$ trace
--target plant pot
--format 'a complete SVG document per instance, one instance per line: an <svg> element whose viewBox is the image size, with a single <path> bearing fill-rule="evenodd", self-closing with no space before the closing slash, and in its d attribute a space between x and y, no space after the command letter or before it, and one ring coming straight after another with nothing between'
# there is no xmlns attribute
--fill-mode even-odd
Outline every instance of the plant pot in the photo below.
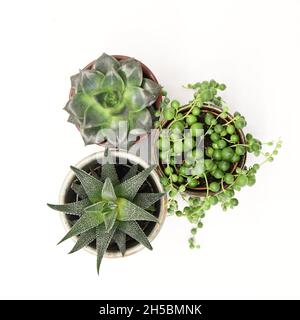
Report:
<svg viewBox="0 0 300 320"><path fill-rule="evenodd" d="M211 105L204 105L201 109L201 113L198 117L199 121L204 123L203 119L205 113L209 112L216 116L217 116L221 113L221 109L219 107L209 104ZM205 196L207 193L207 189L205 184L194 188L190 187L186 187L186 193L191 195L200 196ZM245 165L246 160L247 156L247 152L240 158L240 162L232 164L230 171L230 173L234 173L238 167L242 169ZM158 152L156 150L155 157L158 164L159 164L158 169L159 174L163 176L164 169L167 165L163 164L159 158ZM245 136L242 130L236 129L236 131L240 139L240 143L245 145L246 141ZM227 117L228 118L224 119L219 118L218 121L223 124L227 123L233 119L233 116L229 113ZM189 109L187 106L185 106L179 110L181 113L186 114ZM166 129L168 128L172 121L165 121L163 124L163 128ZM204 140L205 148L211 144L210 140L206 139ZM229 186L224 183L224 187L225 189ZM213 179L209 179L208 183L214 181ZM209 194L214 194L213 192L209 191Z"/></svg>
<svg viewBox="0 0 300 320"><path fill-rule="evenodd" d="M159 82L151 70L144 64L138 60L136 59L141 65L144 77L149 79L157 83ZM157 99L153 106L157 110L159 110L162 99L162 95L160 94ZM131 58L132 57L121 55L111 55L119 61L124 60ZM91 61L87 66L82 69L85 70L90 70L94 67L95 61ZM75 92L73 88L71 88L69 94L69 99L74 96ZM134 143L135 143L142 138L148 134L144 134L144 135L139 136ZM103 142L98 143L98 145L102 145L107 143L107 141L103 141ZM154 122L155 118L154 114L153 113L152 117ZM80 127L76 126L79 131L80 131Z"/></svg>
<svg viewBox="0 0 300 320"><path fill-rule="evenodd" d="M151 213L158 218L158 223L145 221L138 221L139 224L148 238L150 242L157 236L162 226L167 214L167 197L163 196L155 205L155 212ZM130 153L124 151L110 150L110 154L117 159L126 159L127 164L116 164L116 168L120 179L126 174L132 164L139 164L139 172L150 166L148 164L138 157ZM71 188L72 183L77 180L77 179L73 171L70 171L63 182L59 198L59 203L62 204L68 203L80 200L80 199ZM76 167L91 173L91 169L97 172L101 171L101 160L104 156L104 150L93 154L80 161L76 166ZM141 188L145 192L164 192L158 175L155 170L153 170ZM127 256L137 252L144 248L144 246L128 236L126 237L126 249L125 256ZM69 230L73 224L77 221L78 217L61 213L63 223L66 229ZM107 257L122 257L122 255L115 243L111 242L105 255ZM96 249L95 242L86 247L89 252L96 254Z"/></svg>

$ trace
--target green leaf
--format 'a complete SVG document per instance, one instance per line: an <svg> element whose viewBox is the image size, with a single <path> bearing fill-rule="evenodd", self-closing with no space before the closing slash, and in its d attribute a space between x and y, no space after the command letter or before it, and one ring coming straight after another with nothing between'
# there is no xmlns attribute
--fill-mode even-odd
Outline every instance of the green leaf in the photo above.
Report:
<svg viewBox="0 0 300 320"><path fill-rule="evenodd" d="M71 168L74 172L81 183L88 197L92 203L93 203L97 202L101 200L101 195L103 184L100 180L98 180L90 175L86 172L82 170L75 167L71 166Z"/></svg>
<svg viewBox="0 0 300 320"><path fill-rule="evenodd" d="M107 53L103 53L95 62L95 69L105 74L110 70L113 68L117 69L120 65L120 64L118 61L118 60L111 56L106 54Z"/></svg>
<svg viewBox="0 0 300 320"><path fill-rule="evenodd" d="M84 213L84 209L90 205L91 203L89 199L85 199L83 200L71 203L63 204L61 205L47 204L49 207L55 210L68 214L76 215L80 216Z"/></svg>
<svg viewBox="0 0 300 320"><path fill-rule="evenodd" d="M75 252L89 245L92 241L96 239L96 228L93 228L81 234L78 240L70 252L69 252L70 254Z"/></svg>
<svg viewBox="0 0 300 320"><path fill-rule="evenodd" d="M142 208L124 198L119 198L117 204L118 202L118 220L123 221L134 221L138 220L149 221L158 222L157 218Z"/></svg>
<svg viewBox="0 0 300 320"><path fill-rule="evenodd" d="M140 135L146 132L149 132L152 127L152 118L151 114L147 108L144 109L139 112L130 112L128 117L130 122L130 133L133 134Z"/></svg>
<svg viewBox="0 0 300 320"><path fill-rule="evenodd" d="M145 246L147 248L151 250L152 250L152 247L147 237L137 222L133 221L129 221L127 222L123 222L119 224L118 229Z"/></svg>
<svg viewBox="0 0 300 320"><path fill-rule="evenodd" d="M93 100L88 96L80 92L80 93L75 94L68 102L64 108L64 110L68 112L69 114L73 116L73 119L77 119L75 120L81 122L83 121L85 112L88 108L90 106L93 104Z"/></svg>
<svg viewBox="0 0 300 320"><path fill-rule="evenodd" d="M103 142L105 140L105 136L103 134L103 128L100 126L96 127L90 128L81 127L80 129L83 140L86 146L87 145L94 144Z"/></svg>
<svg viewBox="0 0 300 320"><path fill-rule="evenodd" d="M115 69L112 69L108 71L105 76L102 83L102 91L107 91L112 92L114 91L119 92L123 92L125 87L124 82L122 78Z"/></svg>
<svg viewBox="0 0 300 320"><path fill-rule="evenodd" d="M78 88L80 81L80 73L78 73L70 77L71 83L71 88L77 91L78 89Z"/></svg>
<svg viewBox="0 0 300 320"><path fill-rule="evenodd" d="M117 216L117 212L116 210L112 210L104 214L104 220L106 231L106 232L110 232L110 231L114 225L116 221Z"/></svg>
<svg viewBox="0 0 300 320"><path fill-rule="evenodd" d="M80 72L80 87L83 92L90 95L94 95L100 92L102 87L102 82L104 78L104 74L96 70L84 70Z"/></svg>
<svg viewBox="0 0 300 320"><path fill-rule="evenodd" d="M120 67L118 70L123 77L128 87L129 86L134 86L139 87L142 83L143 77L143 73L140 62L139 62L132 58L128 59L127 59L120 62Z"/></svg>
<svg viewBox="0 0 300 320"><path fill-rule="evenodd" d="M84 212L87 213L92 213L99 214L97 213L102 212L103 214L104 208L106 203L103 201L99 201L99 202L92 204L89 206L85 208Z"/></svg>
<svg viewBox="0 0 300 320"><path fill-rule="evenodd" d="M118 144L118 148L123 149L121 148L126 149L128 141L127 142L128 132L129 116L130 116L126 110L124 114L114 115L111 120L111 126L112 132L107 137L108 142L109 142L114 145Z"/></svg>
<svg viewBox="0 0 300 320"><path fill-rule="evenodd" d="M122 179L122 183L123 182L131 178L137 174L138 169L138 165L132 165L129 170Z"/></svg>
<svg viewBox="0 0 300 320"><path fill-rule="evenodd" d="M149 208L152 204L156 203L159 199L165 195L164 193L138 193L134 199L134 201L133 202L138 206L144 209L145 209Z"/></svg>
<svg viewBox="0 0 300 320"><path fill-rule="evenodd" d="M105 225L101 225L96 228L96 241L97 259L97 271L99 275L99 273L100 265L103 257L109 245L118 225L119 224L115 224L111 230L107 234L105 227Z"/></svg>
<svg viewBox="0 0 300 320"><path fill-rule="evenodd" d="M119 183L119 179L116 170L115 165L110 163L104 163L101 168L101 179L103 182L106 178L110 178L111 181L113 185L115 185Z"/></svg>
<svg viewBox="0 0 300 320"><path fill-rule="evenodd" d="M154 96L155 96L157 100L157 98L161 92L162 88L159 84L147 78L144 78L143 80L142 87L149 92Z"/></svg>
<svg viewBox="0 0 300 320"><path fill-rule="evenodd" d="M117 229L113 237L113 239L116 243L123 257L125 255L126 249L126 234L122 232L118 229Z"/></svg>
<svg viewBox="0 0 300 320"><path fill-rule="evenodd" d="M75 118L74 116L70 115L69 116L67 120L67 122L80 126L81 122L80 124L80 120Z"/></svg>
<svg viewBox="0 0 300 320"><path fill-rule="evenodd" d="M74 182L73 182L71 186L71 188L79 197L83 199L87 197L86 192L85 193L84 189L81 184Z"/></svg>
<svg viewBox="0 0 300 320"><path fill-rule="evenodd" d="M150 92L139 87L127 87L125 91L124 96L126 102L129 108L132 112L138 112L142 110L148 106L152 105L156 99L156 97L150 93Z"/></svg>
<svg viewBox="0 0 300 320"><path fill-rule="evenodd" d="M85 232L103 223L103 214L100 210L99 212L87 212L81 216L77 222L75 224L65 236L58 244L74 236L76 236Z"/></svg>
<svg viewBox="0 0 300 320"><path fill-rule="evenodd" d="M108 124L109 122L111 117L108 111L98 103L94 103L88 107L85 111L84 115L83 124L84 128L90 128L99 127L103 128L107 122Z"/></svg>
<svg viewBox="0 0 300 320"><path fill-rule="evenodd" d="M123 182L115 188L115 192L117 196L117 197L121 197L129 200L132 201L136 195L138 191L142 185L148 177L151 172L151 171L157 166L153 165L127 180Z"/></svg>
<svg viewBox="0 0 300 320"><path fill-rule="evenodd" d="M115 193L114 188L110 179L111 178L106 178L106 179L103 186L102 191L102 199L108 201L115 201L117 199Z"/></svg>

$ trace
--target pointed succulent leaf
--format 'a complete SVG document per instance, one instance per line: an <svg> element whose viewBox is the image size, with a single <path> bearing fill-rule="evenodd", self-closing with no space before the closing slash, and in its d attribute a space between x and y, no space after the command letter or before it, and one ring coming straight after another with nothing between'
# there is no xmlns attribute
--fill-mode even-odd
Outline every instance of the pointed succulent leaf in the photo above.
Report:
<svg viewBox="0 0 300 320"><path fill-rule="evenodd" d="M81 134L85 145L95 144L98 143L102 143L104 140L105 142L105 135L103 134L103 130L104 130L101 126L90 128L86 128L82 126L80 129Z"/></svg>
<svg viewBox="0 0 300 320"><path fill-rule="evenodd" d="M157 218L142 208L124 198L119 198L118 201L118 220L123 221L134 221L138 220L149 221L158 222Z"/></svg>
<svg viewBox="0 0 300 320"><path fill-rule="evenodd" d="M124 82L122 78L115 69L111 69L106 73L102 83L102 90L112 92L123 92L125 86Z"/></svg>
<svg viewBox="0 0 300 320"><path fill-rule="evenodd" d="M112 201L104 201L105 203L104 207L105 211L111 210L115 210L117 207L117 206L116 202Z"/></svg>
<svg viewBox="0 0 300 320"><path fill-rule="evenodd" d="M99 202L92 204L89 206L85 208L84 212L94 212L96 215L98 212L102 212L103 216L105 212L110 211L116 209L117 206L115 202L109 201L99 201Z"/></svg>
<svg viewBox="0 0 300 320"><path fill-rule="evenodd" d="M73 253L89 245L92 241L96 239L96 228L93 228L83 233L79 236L79 238L76 243L72 249L69 253Z"/></svg>
<svg viewBox="0 0 300 320"><path fill-rule="evenodd" d="M128 59L127 59L120 62L120 67L118 70L119 72L123 77L128 87L129 86L134 86L138 87L141 86L143 79L143 73L140 62L132 58Z"/></svg>
<svg viewBox="0 0 300 320"><path fill-rule="evenodd" d="M108 233L106 232L105 225L99 225L96 229L96 242L97 260L97 271L99 275L99 273L100 265L103 257L117 228L118 224L116 223Z"/></svg>
<svg viewBox="0 0 300 320"><path fill-rule="evenodd" d="M122 256L124 256L126 251L126 234L118 229L117 229L115 233L114 234L113 239L116 243L118 247L120 252L121 252Z"/></svg>
<svg viewBox="0 0 300 320"><path fill-rule="evenodd" d="M131 112L138 112L153 104L157 98L148 91L142 88L138 87L127 87L124 94L125 100Z"/></svg>
<svg viewBox="0 0 300 320"><path fill-rule="evenodd" d="M132 165L129 170L122 179L122 183L123 182L131 178L137 174L138 169L138 165Z"/></svg>
<svg viewBox="0 0 300 320"><path fill-rule="evenodd" d="M135 134L135 132L141 134L148 132L149 132L152 127L152 118L151 114L148 109L147 107L139 112L130 112L129 115L130 126L131 130L130 132L131 134Z"/></svg>
<svg viewBox="0 0 300 320"><path fill-rule="evenodd" d="M154 214L156 211L155 205L154 204L152 205L151 206L147 208L147 211Z"/></svg>
<svg viewBox="0 0 300 320"><path fill-rule="evenodd" d="M74 120L82 122L84 118L85 111L93 104L93 100L88 96L80 92L80 93L75 94L68 102L64 108L64 110L68 112L69 114L73 116Z"/></svg>
<svg viewBox="0 0 300 320"><path fill-rule="evenodd" d="M106 178L106 179L102 188L102 199L106 201L115 201L117 199L116 196L112 182L111 182L110 178Z"/></svg>
<svg viewBox="0 0 300 320"><path fill-rule="evenodd" d="M116 115L112 116L111 121L111 133L107 135L107 141L114 145L118 145L118 148L125 149L127 148L128 127L129 123L128 119L129 115L126 110L125 114Z"/></svg>
<svg viewBox="0 0 300 320"><path fill-rule="evenodd" d="M71 83L71 88L77 91L78 89L78 88L80 81L80 73L78 73L70 77Z"/></svg>
<svg viewBox="0 0 300 320"><path fill-rule="evenodd" d="M105 202L103 201L99 201L99 202L92 204L85 208L84 212L87 213L92 213L99 214L97 213L101 212L103 213L105 205Z"/></svg>
<svg viewBox="0 0 300 320"><path fill-rule="evenodd" d="M162 87L157 83L147 78L144 78L143 80L142 87L149 92L154 96L157 98L161 92Z"/></svg>
<svg viewBox="0 0 300 320"><path fill-rule="evenodd" d="M71 186L71 188L76 194L77 195L82 199L86 198L87 196L85 191L84 190L84 189L81 184L74 182L73 182Z"/></svg>
<svg viewBox="0 0 300 320"><path fill-rule="evenodd" d="M101 180L104 181L105 181L106 178L110 178L111 181L113 185L115 185L119 183L119 179L116 170L115 165L110 163L104 163L101 168Z"/></svg>
<svg viewBox="0 0 300 320"><path fill-rule="evenodd" d="M98 226L103 223L103 213L100 211L96 213L94 212L87 212L81 216L77 222L75 224L65 236L59 243L60 243L74 236L76 236L85 232L93 228Z"/></svg>
<svg viewBox="0 0 300 320"><path fill-rule="evenodd" d="M79 126L81 125L80 120L75 118L74 116L70 115L69 116L67 120L67 122L74 124L78 126Z"/></svg>
<svg viewBox="0 0 300 320"><path fill-rule="evenodd" d="M89 199L85 199L83 200L71 203L63 204L61 205L47 204L49 207L55 210L68 214L81 216L84 212L85 208L89 206L91 203Z"/></svg>
<svg viewBox="0 0 300 320"><path fill-rule="evenodd" d="M101 126L93 128L88 128L83 130L85 143L88 144L93 143L92 140L95 143L101 143L108 142L112 145L116 145L117 137L118 132L114 130L111 126L112 122L112 118L111 118L109 123L106 123Z"/></svg>
<svg viewBox="0 0 300 320"><path fill-rule="evenodd" d="M111 116L108 111L98 103L94 103L87 108L86 109L84 113L83 126L85 128L103 127L108 121L110 121Z"/></svg>
<svg viewBox="0 0 300 320"><path fill-rule="evenodd" d="M135 240L142 244L147 248L151 250L152 250L152 247L147 237L137 222L133 221L129 221L125 222L121 222L118 227L119 230L125 233Z"/></svg>
<svg viewBox="0 0 300 320"><path fill-rule="evenodd" d="M74 172L81 183L88 197L92 203L93 203L97 202L101 200L101 195L103 184L100 180L98 180L90 175L86 172L82 170L75 167L71 166L71 168Z"/></svg>
<svg viewBox="0 0 300 320"><path fill-rule="evenodd" d="M123 182L119 185L115 187L115 192L118 197L121 197L129 200L132 201L136 195L138 191L142 185L148 177L151 172L155 167L155 165L152 165L136 175L127 180Z"/></svg>
<svg viewBox="0 0 300 320"><path fill-rule="evenodd" d="M105 74L110 70L113 68L117 69L120 65L120 64L117 59L112 56L108 55L105 53L103 53L95 62L95 69Z"/></svg>
<svg viewBox="0 0 300 320"><path fill-rule="evenodd" d="M138 206L144 209L148 209L149 207L155 203L165 195L164 193L138 193L134 199L134 201L133 202Z"/></svg>
<svg viewBox="0 0 300 320"><path fill-rule="evenodd" d="M111 210L105 213L104 214L104 222L107 234L112 229L116 221L117 215L117 211L115 210Z"/></svg>
<svg viewBox="0 0 300 320"><path fill-rule="evenodd" d="M103 75L100 71L94 70L84 70L80 72L80 84L79 84L81 89L85 94L89 94L94 95L100 92L102 86L102 82L104 78L104 73Z"/></svg>

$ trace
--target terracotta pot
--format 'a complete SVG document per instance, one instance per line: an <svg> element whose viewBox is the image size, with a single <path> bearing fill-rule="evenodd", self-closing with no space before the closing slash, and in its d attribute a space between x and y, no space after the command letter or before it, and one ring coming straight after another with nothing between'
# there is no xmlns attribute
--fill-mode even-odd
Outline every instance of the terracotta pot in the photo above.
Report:
<svg viewBox="0 0 300 320"><path fill-rule="evenodd" d="M137 60L141 65L144 77L149 79L157 83L159 82L151 70L144 64L138 60ZM160 94L154 104L156 110L159 110L162 99L162 95ZM124 60L131 58L131 57L123 55L111 55L114 57L119 61ZM91 62L82 70L91 70L95 63L95 60ZM71 88L69 93L69 97L70 99L73 95L74 97L75 92L73 88ZM137 138L136 142L143 137L147 135L146 134ZM98 145L102 145L106 143L106 141L105 141L98 143ZM76 126L78 130L80 130L80 126Z"/></svg>
<svg viewBox="0 0 300 320"><path fill-rule="evenodd" d="M185 193L197 196L204 196L207 194L207 190L206 185L202 185L204 186L200 186L193 188L188 186ZM212 105L206 105L201 108L201 114L209 112L216 116L217 116L221 113L221 109L219 107ZM247 156L247 151L240 159L238 163L233 164L229 172L234 173L238 167L243 168L245 164ZM245 144L246 142L245 136L242 130L235 129L240 139L240 144ZM159 164L158 171L162 176L165 166L158 157L156 152L155 156ZM233 116L230 114L228 114L227 119L221 119L220 117L218 121L222 121L223 123L227 123L233 119ZM163 124L163 128L166 130L172 121L165 121ZM184 114L190 109L186 105L179 111ZM224 183L224 187L225 189L229 186ZM213 192L209 191L209 194L214 194Z"/></svg>
<svg viewBox="0 0 300 320"><path fill-rule="evenodd" d="M150 242L155 238L161 229L162 226L167 215L167 197L165 194L155 205L155 212L153 213L158 219L158 223L145 221L138 221L145 234L146 234ZM61 188L59 199L59 203L62 204L78 201L78 197L71 188L72 183L77 179L73 171L70 171L66 177ZM110 149L110 153L113 157L127 160L127 164L122 167L123 173L120 178L129 170L130 165L134 164L138 164L141 170L149 166L146 162L133 154L123 151ZM92 169L97 171L101 166L101 160L104 156L104 150L93 154L80 161L76 166L76 167L88 172ZM141 188L147 188L145 192L163 192L163 187L160 182L159 176L155 170L153 170L144 184ZM133 254L143 249L143 245L128 236L127 235L126 246L127 246L125 256ZM78 217L61 213L61 217L67 232L75 222ZM115 243L111 242L105 254L106 257L122 257L121 253ZM95 243L92 243L85 248L91 253L95 254ZM77 237L73 237L74 240L77 240Z"/></svg>

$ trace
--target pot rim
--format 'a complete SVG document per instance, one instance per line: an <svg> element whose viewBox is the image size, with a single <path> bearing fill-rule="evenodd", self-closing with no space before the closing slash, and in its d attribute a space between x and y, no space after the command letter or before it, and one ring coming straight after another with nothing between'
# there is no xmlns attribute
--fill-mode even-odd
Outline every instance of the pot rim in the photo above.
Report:
<svg viewBox="0 0 300 320"><path fill-rule="evenodd" d="M207 187L198 187L194 188L187 188L185 192L186 194L198 196L206 195L207 191ZM238 163L235 163L231 171L232 172L234 172L239 166L242 170L243 169L245 165L247 157L247 153L246 151L244 155L243 155ZM203 105L203 108L210 109L212 113L213 112L219 114L222 110L221 108L211 103L207 103ZM158 169L160 176L164 176L161 162L157 155L157 152L155 152L155 156L157 160L158 165ZM246 139L243 130L239 129L236 129L239 136L241 140L242 144L245 144ZM179 111L181 112L185 112L189 109L188 105L184 105L186 106L181 107ZM171 121L170 121L165 120L162 126L163 128L168 127ZM227 122L233 119L233 116L229 113L227 113L228 117L224 120ZM209 194L214 194L213 192L209 191ZM225 185L224 187L225 189L229 186Z"/></svg>
<svg viewBox="0 0 300 320"><path fill-rule="evenodd" d="M150 234L147 236L150 242L153 241L158 234L166 218L167 214L167 197L166 195L161 198L160 210L158 218L158 223L156 223ZM114 149L110 148L109 150L113 156L126 159L133 163L141 165L144 168L148 168L149 164L143 160L132 153L121 150ZM59 198L59 203L64 205L64 200L68 189L69 189L72 182L76 177L73 171L70 170L64 180L60 191ZM77 163L75 166L79 168L83 168L90 163L102 159L104 156L105 150L103 150L89 155ZM164 192L163 187L160 182L160 178L156 171L157 170L152 170L151 174L150 174L158 189L158 192ZM139 243L137 245L126 250L124 256L128 256L138 252L146 247ZM61 212L60 215L61 219L66 231L71 230L67 220L65 213ZM121 252L106 252L104 256L106 257L113 258L122 257ZM95 255L97 251L87 246L83 249ZM78 237L71 237L75 241Z"/></svg>

